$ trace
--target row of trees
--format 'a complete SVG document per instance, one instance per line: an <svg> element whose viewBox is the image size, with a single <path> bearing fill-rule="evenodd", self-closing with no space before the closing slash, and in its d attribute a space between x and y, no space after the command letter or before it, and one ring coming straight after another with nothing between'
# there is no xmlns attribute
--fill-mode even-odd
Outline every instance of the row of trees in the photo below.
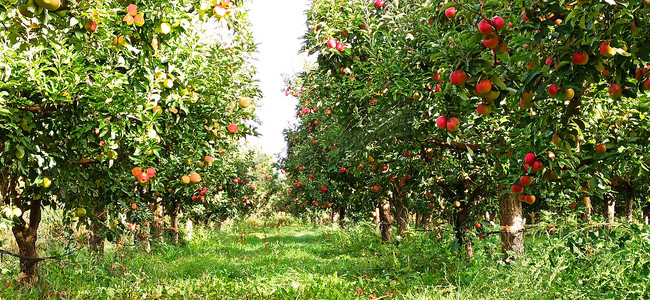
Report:
<svg viewBox="0 0 650 300"><path fill-rule="evenodd" d="M21 256L21 271L31 279L36 275L37 240L42 207L64 208L67 221L80 219L93 225L93 247L101 251L104 237L114 240L123 232L136 231L140 240L148 240L146 225L151 224L151 233L156 240L164 237L164 214L168 213L176 230L178 212L197 203L214 210L217 218L240 211L245 204L240 202L244 197L265 198L265 190L253 192L235 186L235 179L246 176L245 185L264 187L276 180L269 166L256 168L258 164L268 164L268 159L250 159L256 151L242 149L241 140L248 135L255 135L254 106L261 93L253 82L254 69L250 63L251 55L255 48L246 14L239 2L230 0L198 1L193 0L77 1L17 0L0 4L0 130L0 205L4 205L5 221L10 223Z"/></svg>
<svg viewBox="0 0 650 300"><path fill-rule="evenodd" d="M543 211L580 214L584 220L591 220L594 208L603 210L608 222L614 222L616 203L625 203L625 216L631 220L635 209L647 218L649 212L649 129L646 120L650 112L650 50L649 46L650 9L648 1L555 1L347 1L315 0L308 12L308 27L304 51L317 55L317 65L289 79L287 92L298 98L300 124L285 133L289 148L287 158L282 162L289 179L288 198L278 204L279 209L298 213L330 206L346 216L361 218L376 210L381 220L383 240L391 240L393 217L401 234L406 231L414 212L420 225L433 220L449 220L460 242L471 251L471 241L465 233L497 214L504 251L523 252L524 219L531 213Z"/></svg>

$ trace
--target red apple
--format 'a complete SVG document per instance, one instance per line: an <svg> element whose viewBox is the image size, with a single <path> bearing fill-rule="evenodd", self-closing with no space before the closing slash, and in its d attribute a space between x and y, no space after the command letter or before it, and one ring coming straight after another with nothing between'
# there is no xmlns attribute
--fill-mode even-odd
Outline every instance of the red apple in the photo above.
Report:
<svg viewBox="0 0 650 300"><path fill-rule="evenodd" d="M494 28L490 24L487 20L481 20L478 24L478 28L481 33L483 34L487 34L493 31Z"/></svg>
<svg viewBox="0 0 650 300"><path fill-rule="evenodd" d="M609 87L608 92L611 98L617 99L621 97L622 95L622 89L620 85L616 84L613 84Z"/></svg>
<svg viewBox="0 0 650 300"><path fill-rule="evenodd" d="M532 178L529 176L525 175L520 177L520 184L525 187L531 185L532 183Z"/></svg>
<svg viewBox="0 0 650 300"><path fill-rule="evenodd" d="M534 153L529 153L525 156L524 161L525 163L531 165L535 162L536 156Z"/></svg>
<svg viewBox="0 0 650 300"><path fill-rule="evenodd" d="M446 129L447 127L447 118L445 116L441 116L436 119L436 126L440 129Z"/></svg>
<svg viewBox="0 0 650 300"><path fill-rule="evenodd" d="M380 8L384 6L385 2L384 0L375 0L374 2L374 6L379 9Z"/></svg>
<svg viewBox="0 0 650 300"><path fill-rule="evenodd" d="M376 193L377 192L381 191L383 189L380 186L376 185L374 185L371 189L371 191Z"/></svg>
<svg viewBox="0 0 650 300"><path fill-rule="evenodd" d="M153 168L148 168L147 170L147 174L149 178L154 178L156 173L156 170Z"/></svg>
<svg viewBox="0 0 650 300"><path fill-rule="evenodd" d="M145 172L141 173L138 177L138 181L142 184L144 184L148 182L149 181L149 177Z"/></svg>
<svg viewBox="0 0 650 300"><path fill-rule="evenodd" d="M505 26L505 22L503 18L499 16L496 16L492 18L492 23L493 23L496 30L500 30Z"/></svg>
<svg viewBox="0 0 650 300"><path fill-rule="evenodd" d="M132 169L132 175L137 178L143 173L142 169L138 167L136 167Z"/></svg>
<svg viewBox="0 0 650 300"><path fill-rule="evenodd" d="M528 204L533 204L535 202L536 198L534 195L526 195L525 198L525 202Z"/></svg>
<svg viewBox="0 0 650 300"><path fill-rule="evenodd" d="M485 79L476 84L476 91L477 95L482 96L484 96L488 94L491 90L492 83L489 80Z"/></svg>
<svg viewBox="0 0 650 300"><path fill-rule="evenodd" d="M458 119L454 117L453 117L449 119L446 125L448 130L453 132L459 129L460 123Z"/></svg>
<svg viewBox="0 0 650 300"><path fill-rule="evenodd" d="M589 57L587 53L585 52L577 52L579 53L575 53L572 58L574 64L579 65L585 65L588 63Z"/></svg>
<svg viewBox="0 0 650 300"><path fill-rule="evenodd" d="M238 129L238 126L235 124L230 124L228 127L228 131L233 134L237 133Z"/></svg>
<svg viewBox="0 0 650 300"><path fill-rule="evenodd" d="M456 15L457 10L456 9L455 7L450 7L445 10L445 16L450 19L454 18Z"/></svg>
<svg viewBox="0 0 650 300"><path fill-rule="evenodd" d="M491 112L491 106L488 104L480 103L477 108L477 112L482 115L489 115Z"/></svg>
<svg viewBox="0 0 650 300"><path fill-rule="evenodd" d="M532 168L534 172L537 172L542 170L543 168L543 164L541 162L537 161L536 161L532 164Z"/></svg>
<svg viewBox="0 0 650 300"><path fill-rule="evenodd" d="M485 35L483 39L483 45L487 48L492 49L496 48L499 44L499 39L497 35L495 34L487 34L489 35Z"/></svg>
<svg viewBox="0 0 650 300"><path fill-rule="evenodd" d="M557 93L560 89L560 87L555 84L551 84L548 88L548 92L551 97L555 98Z"/></svg>
<svg viewBox="0 0 650 300"><path fill-rule="evenodd" d="M337 42L333 39L328 39L326 42L327 46L330 48L336 48Z"/></svg>
<svg viewBox="0 0 650 300"><path fill-rule="evenodd" d="M522 193L524 189L522 185L517 184L512 186L512 192L518 194Z"/></svg>
<svg viewBox="0 0 650 300"><path fill-rule="evenodd" d="M346 171L346 170L343 166L340 170L341 173L345 173Z"/></svg>
<svg viewBox="0 0 650 300"><path fill-rule="evenodd" d="M615 49L610 46L610 42L609 41L605 41L601 43L599 47L600 54L606 57L610 57L615 55L616 53Z"/></svg>
<svg viewBox="0 0 650 300"><path fill-rule="evenodd" d="M607 150L606 145L602 144L598 145L595 148L596 153L601 154L607 153L606 152Z"/></svg>
<svg viewBox="0 0 650 300"><path fill-rule="evenodd" d="M466 80L467 80L467 76L465 72L461 70L455 70L450 76L450 80L452 84L457 85L461 85L465 84Z"/></svg>

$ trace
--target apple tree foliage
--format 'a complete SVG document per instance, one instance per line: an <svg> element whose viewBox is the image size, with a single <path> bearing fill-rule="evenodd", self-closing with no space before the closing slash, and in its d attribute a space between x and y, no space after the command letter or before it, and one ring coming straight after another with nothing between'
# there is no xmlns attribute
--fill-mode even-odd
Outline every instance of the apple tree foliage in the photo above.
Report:
<svg viewBox="0 0 650 300"><path fill-rule="evenodd" d="M0 3L0 53L0 200L5 207L29 211L29 220L21 214L5 216L13 221L13 229L22 255L36 256L34 247L42 206L61 207L68 211L84 208L90 220L101 225L107 212L118 230L128 223L147 220L148 212L130 213L132 203L141 208L176 199L191 199L198 184L182 184L182 176L197 172L206 182L219 181L213 177L224 176L219 169L234 162L227 157L238 157L240 138L254 134L254 105L240 103L243 97L253 100L261 95L253 80L254 69L250 62L255 47L246 13L238 1L159 1L54 1L50 5L43 1L19 0ZM132 173L135 167L154 170L148 177L135 178ZM227 131L230 124L239 126L236 132ZM68 220L75 216L67 213Z"/></svg>
<svg viewBox="0 0 650 300"><path fill-rule="evenodd" d="M504 208L503 200L511 195L511 186L519 185L527 174L533 181L521 194L534 196L523 208L525 212L562 210L589 194L598 208L605 208L605 199L623 195L623 189L635 203L647 205L648 187L648 104L650 51L647 30L650 25L649 4L644 1L560 1L551 3L539 1L455 1L386 1L382 7L365 0L342 2L314 0L308 16L305 51L317 55L317 66L297 75L288 85L300 101L301 124L286 133L290 151L284 165L293 183L294 197L314 197L317 186L308 182L314 164L321 184L329 183L327 195L349 195L335 199L354 209L369 210L384 197L405 192L409 208L426 212L429 203L442 218L456 221L457 230L476 220L486 211L494 213ZM441 115L445 121L458 118L459 128L437 122ZM535 154L527 168L523 158L529 153ZM521 211L521 205L509 201L508 207ZM600 144L607 146L603 154L595 150ZM457 71L466 74L452 80L452 73ZM458 218L471 208L471 217ZM350 171L341 177L340 167ZM304 193L295 186L302 182ZM321 202L336 201L325 198Z"/></svg>

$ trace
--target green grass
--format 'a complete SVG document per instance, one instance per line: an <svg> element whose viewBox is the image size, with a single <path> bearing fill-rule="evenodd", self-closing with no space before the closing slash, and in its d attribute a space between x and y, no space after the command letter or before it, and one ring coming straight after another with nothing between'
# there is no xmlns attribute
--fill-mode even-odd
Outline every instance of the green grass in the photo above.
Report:
<svg viewBox="0 0 650 300"><path fill-rule="evenodd" d="M370 295L393 299L536 299L573 298L588 299L647 298L650 294L650 238L647 231L638 227L622 229L607 233L595 234L586 230L570 230L550 236L543 233L530 234L527 243L527 254L512 264L503 264L497 234L476 242L474 259L468 260L456 250L457 246L451 236L428 233L415 233L396 244L382 245L369 224L358 224L345 229L296 224L280 228L255 227L243 221L223 233L197 228L192 239L182 246L156 245L150 255L134 247L108 247L104 258L98 258L84 250L66 260L41 262L41 279L36 288L20 290L14 281L5 289L5 282L17 277L15 260L7 259L0 265L4 271L0 276L0 299L252 299L370 299Z"/></svg>

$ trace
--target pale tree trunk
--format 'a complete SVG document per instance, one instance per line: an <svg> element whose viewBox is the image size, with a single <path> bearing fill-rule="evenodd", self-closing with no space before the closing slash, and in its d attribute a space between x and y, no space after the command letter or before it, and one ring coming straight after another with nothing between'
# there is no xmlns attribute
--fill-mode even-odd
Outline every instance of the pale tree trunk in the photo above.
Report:
<svg viewBox="0 0 650 300"><path fill-rule="evenodd" d="M518 255L524 253L523 224L523 219L521 202L518 199L517 195L512 193L507 193L499 196L499 205L501 233L502 249L505 253L511 251Z"/></svg>
<svg viewBox="0 0 650 300"><path fill-rule="evenodd" d="M106 206L98 206L93 209L94 214L97 219L97 222L92 222L91 227L92 235L90 247L91 251L103 255L104 253L104 238L101 233L101 229L107 225L105 223L107 219L108 209Z"/></svg>
<svg viewBox="0 0 650 300"><path fill-rule="evenodd" d="M393 233L392 224L394 220L393 216L391 211L390 202L385 199L379 206L379 213L378 213L380 221L380 230L382 238L382 243L388 243L393 241Z"/></svg>
<svg viewBox="0 0 650 300"><path fill-rule="evenodd" d="M164 240L164 211L163 206L161 201L157 200L157 202L150 204L150 208L152 212L153 218L151 225L152 234L153 240L161 242L165 241Z"/></svg>
<svg viewBox="0 0 650 300"><path fill-rule="evenodd" d="M616 196L614 195L606 195L605 198L605 216L607 223L611 224L615 223L615 212Z"/></svg>
<svg viewBox="0 0 650 300"><path fill-rule="evenodd" d="M172 240L174 244L178 244L179 242L179 232L178 215L180 211L180 202L176 201L177 202L174 202L173 206L170 212L171 227L175 228L177 230L173 230L172 235Z"/></svg>
<svg viewBox="0 0 650 300"><path fill-rule="evenodd" d="M591 217L593 209L593 208L591 200L589 196L586 196L582 198L582 200L584 203L586 208L584 213L583 213L581 217L583 221L584 220L591 221Z"/></svg>
<svg viewBox="0 0 650 300"><path fill-rule="evenodd" d="M29 223L26 223L23 217L21 216L20 221L11 228L19 249L19 254L24 257L20 257L20 271L26 276L22 282L27 285L30 285L36 282L38 273L37 266L38 260L36 259L38 256L36 249L37 235L41 219L41 200L32 200L29 211ZM20 204L20 199L14 199L14 204Z"/></svg>
<svg viewBox="0 0 650 300"><path fill-rule="evenodd" d="M394 199L393 203L395 208L395 217L397 218L398 230L398 234L402 236L408 233L409 225L409 214L408 203L406 198L406 194L401 188L397 187L396 192L393 198Z"/></svg>
<svg viewBox="0 0 650 300"><path fill-rule="evenodd" d="M633 211L634 197L630 196L630 197L626 203L625 210L625 215L626 219L628 222L632 222L633 220Z"/></svg>

